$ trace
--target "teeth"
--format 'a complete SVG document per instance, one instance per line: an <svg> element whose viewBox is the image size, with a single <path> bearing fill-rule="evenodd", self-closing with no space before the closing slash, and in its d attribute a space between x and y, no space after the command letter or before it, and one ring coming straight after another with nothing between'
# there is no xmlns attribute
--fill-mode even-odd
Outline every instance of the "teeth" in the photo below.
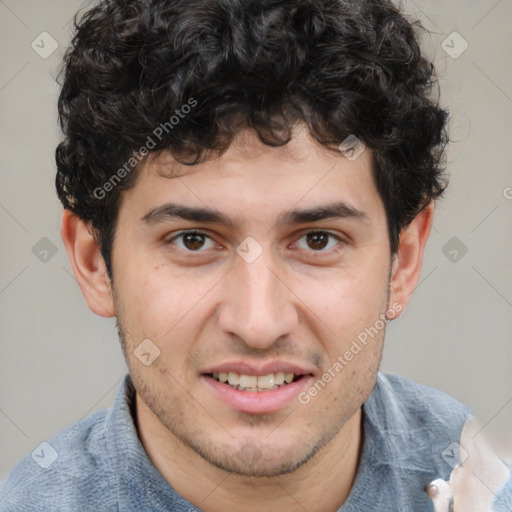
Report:
<svg viewBox="0 0 512 512"><path fill-rule="evenodd" d="M258 377L256 376L240 375L239 377L239 381L238 383L240 387L247 388L254 388L258 386Z"/></svg>
<svg viewBox="0 0 512 512"><path fill-rule="evenodd" d="M257 387L264 389L269 389L273 387L275 383L274 374L268 374L270 375L263 376L259 376L257 379Z"/></svg>
<svg viewBox="0 0 512 512"><path fill-rule="evenodd" d="M283 385L285 381L285 375L283 372L279 372L275 374L275 384L278 385Z"/></svg>
<svg viewBox="0 0 512 512"><path fill-rule="evenodd" d="M221 372L213 374L214 379L227 384L240 390L251 391L271 390L279 388L278 387L292 382L294 378L294 374L281 372L273 373L263 376L255 376L240 374L233 372Z"/></svg>
<svg viewBox="0 0 512 512"><path fill-rule="evenodd" d="M231 386L235 386L239 385L240 375L237 373L233 372L229 372L228 375L228 381Z"/></svg>

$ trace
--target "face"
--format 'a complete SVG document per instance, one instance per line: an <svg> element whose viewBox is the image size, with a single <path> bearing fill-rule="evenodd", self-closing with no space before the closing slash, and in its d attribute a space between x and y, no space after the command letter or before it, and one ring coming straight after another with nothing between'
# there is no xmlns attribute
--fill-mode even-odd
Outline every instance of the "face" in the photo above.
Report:
<svg viewBox="0 0 512 512"><path fill-rule="evenodd" d="M353 162L316 144L301 130L284 149L261 145L251 131L243 132L223 156L191 168L178 164L165 154L146 162L133 189L123 192L112 256L115 309L126 358L136 390L138 405L148 410L172 441L188 448L216 467L242 475L272 476L288 473L301 466L332 439L358 411L374 385L381 356L386 311L393 309L389 299L390 254L385 211L371 174L371 152L367 149Z"/></svg>

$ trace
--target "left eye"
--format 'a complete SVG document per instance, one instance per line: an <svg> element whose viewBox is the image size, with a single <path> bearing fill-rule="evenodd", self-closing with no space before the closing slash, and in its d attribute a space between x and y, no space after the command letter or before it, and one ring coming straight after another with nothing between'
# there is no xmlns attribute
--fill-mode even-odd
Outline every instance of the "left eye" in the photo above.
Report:
<svg viewBox="0 0 512 512"><path fill-rule="evenodd" d="M323 231L311 231L303 235L299 240L306 239L306 244L316 252L328 252L328 250L334 247L341 241L340 238L331 233ZM329 237L330 239L337 241L326 250L325 250L329 243ZM293 245L299 245L297 243Z"/></svg>
<svg viewBox="0 0 512 512"><path fill-rule="evenodd" d="M180 233L169 239L168 243L175 243L176 240L181 240L182 244L176 244L179 248L189 252L204 252L200 249L204 250L215 247L215 244L210 236L205 233L198 231L186 231ZM310 231L302 236L298 241L305 240L307 246L315 252L326 252L334 247L341 241L340 238L331 233L324 231ZM205 247L205 241L210 241L210 247ZM300 246L299 241L293 245ZM329 239L331 239L331 245L329 248Z"/></svg>

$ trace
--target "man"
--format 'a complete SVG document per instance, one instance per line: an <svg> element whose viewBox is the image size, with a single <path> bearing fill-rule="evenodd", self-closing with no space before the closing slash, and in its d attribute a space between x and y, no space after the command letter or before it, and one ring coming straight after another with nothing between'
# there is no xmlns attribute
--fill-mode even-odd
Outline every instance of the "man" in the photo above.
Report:
<svg viewBox="0 0 512 512"><path fill-rule="evenodd" d="M42 468L29 455L12 470L2 488L2 511L63 510L234 511L421 511L437 509L511 510L510 468L485 447L472 450L478 463L461 479L474 431L470 410L448 396L405 379L378 373L386 325L404 311L416 286L433 217L434 203L445 187L442 164L448 114L427 97L434 78L433 65L422 56L411 24L388 1L294 0L104 0L82 15L65 59L59 110L64 137L57 149L57 191L64 206L62 236L78 282L93 313L115 318L129 371L112 406L60 432L43 447L58 455ZM466 484L473 473L481 484L477 494Z"/></svg>

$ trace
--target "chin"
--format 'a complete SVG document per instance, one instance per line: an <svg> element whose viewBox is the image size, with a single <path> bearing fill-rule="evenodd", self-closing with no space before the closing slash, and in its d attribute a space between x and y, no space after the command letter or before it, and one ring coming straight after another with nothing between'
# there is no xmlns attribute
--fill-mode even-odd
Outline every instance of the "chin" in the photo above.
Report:
<svg viewBox="0 0 512 512"><path fill-rule="evenodd" d="M262 442L254 441L240 442L239 446L216 444L215 445L202 443L198 445L187 443L205 462L225 472L249 478L270 478L293 473L306 463L325 445L328 440L322 440L314 445L306 446L296 439L287 446L281 441L276 445L269 443L263 444ZM302 450L298 450L297 446L302 446Z"/></svg>
<svg viewBox="0 0 512 512"><path fill-rule="evenodd" d="M275 450L268 456L261 452L251 444L251 448L245 446L229 459L224 455L221 460L214 457L201 455L210 464L226 472L244 477L253 478L271 478L292 473L308 461L313 455L313 454L297 459L297 453L295 453L293 459L289 458L284 460L282 456L276 456Z"/></svg>

